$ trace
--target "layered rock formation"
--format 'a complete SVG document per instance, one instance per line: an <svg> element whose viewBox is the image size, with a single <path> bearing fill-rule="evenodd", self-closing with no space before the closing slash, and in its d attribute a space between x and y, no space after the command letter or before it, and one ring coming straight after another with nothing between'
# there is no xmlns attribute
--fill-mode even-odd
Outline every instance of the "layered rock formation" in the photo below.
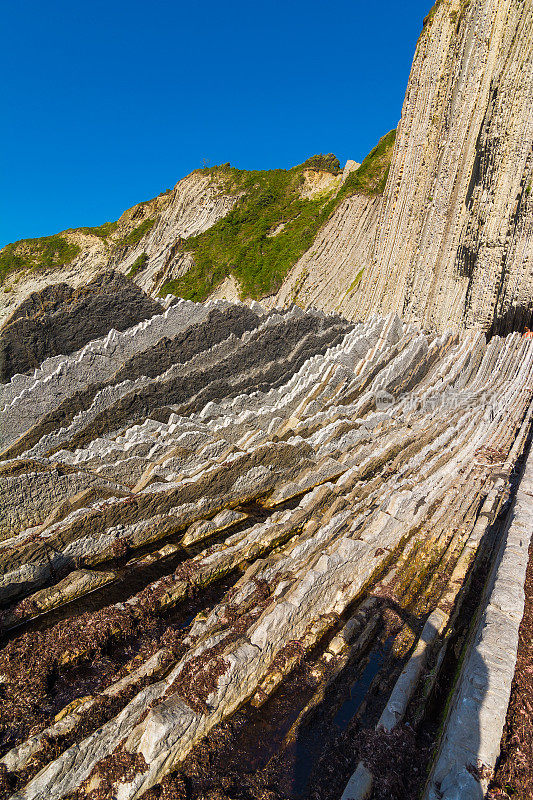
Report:
<svg viewBox="0 0 533 800"><path fill-rule="evenodd" d="M533 266L533 198L530 193L533 174L533 39L533 9L528 2L484 0L437 2L420 36L405 99L372 258L361 284L359 313L392 309L422 325L489 328L500 319L513 326L513 307L518 307L516 325L531 321Z"/></svg>
<svg viewBox="0 0 533 800"><path fill-rule="evenodd" d="M338 316L292 308L281 312L218 301L203 305L167 299L167 310L121 333L115 331L72 354L49 359L31 376L19 375L2 387L2 418L0 590L4 630L11 639L0 652L3 711L1 735L0 790L5 798L138 798L188 759L199 758L201 743L240 707L241 727L256 756L262 747L253 716L273 692L290 694L289 724L310 725L308 711L320 704L335 715L342 698L324 691L345 670L360 678L367 658L378 662L379 691L365 701L379 716L430 612L441 616L426 669L417 670L416 704L402 710L414 726L428 697L427 679L436 680L449 641L458 644L468 607L468 581L484 579L500 540L496 520L528 431L533 373L533 343L515 334L486 343L482 333L427 335L392 315L354 324ZM292 692L287 682L304 655L314 666L316 694ZM335 778L321 797L339 797L358 757L355 747L351 757L335 764ZM284 721L276 738L280 755L291 757L291 732ZM210 769L211 787L221 791L226 778ZM269 784L285 781L282 765ZM396 627L385 620L397 608ZM193 779L195 799L205 792Z"/></svg>
<svg viewBox="0 0 533 800"><path fill-rule="evenodd" d="M121 331L163 310L161 305L149 297L120 273L111 271L100 275L87 285L75 290L66 284L51 285L39 292L34 293L18 307L0 329L0 382L7 382L16 374L36 369L45 359L58 355L71 353L99 336L106 335L112 328Z"/></svg>
<svg viewBox="0 0 533 800"><path fill-rule="evenodd" d="M516 600L526 565L531 456L523 490L516 487L532 430L533 342L518 335L484 337L524 327L532 315L533 8L521 0L440 0L427 19L417 48L386 185L390 133L374 151L373 170L350 163L342 175L301 168L300 199L332 211L311 248L296 262L277 295L261 305L226 302L241 291L233 272L214 290L216 299L201 305L177 298L151 299L169 277L178 278L194 266L194 254L181 245L226 217L244 197L208 170L183 178L172 192L128 210L113 228L66 232L66 242L79 250L62 272L68 283L45 288L50 275L30 268L5 292L4 314L11 314L0 335L0 596L3 645L0 651L0 798L91 800L182 797L192 800L365 797L373 786L387 797L379 756L391 752L404 792L421 795L431 750L438 753L426 789L427 797L481 796L494 766L513 667L521 609ZM415 769L407 757L429 741L416 735L427 716L444 725L442 742L433 739ZM292 220L271 218L264 237L283 235ZM107 273L85 288L72 289L105 265L130 275ZM26 263L26 244L12 256ZM13 303L38 288L15 312Z"/></svg>
<svg viewBox="0 0 533 800"><path fill-rule="evenodd" d="M357 318L360 313L360 283L371 259L381 210L382 196L356 194L343 201L319 233L312 247L296 264L287 277L277 295L269 301L271 305L289 305L294 302L303 307L314 307L342 313L349 318Z"/></svg>
<svg viewBox="0 0 533 800"><path fill-rule="evenodd" d="M516 0L439 0L426 21L417 46L396 139L394 153L384 196L369 203L365 197L355 198L338 210L310 250L293 271L275 302L288 302L292 298L324 308L341 307L351 318L364 319L369 313L393 311L423 327L477 328L505 333L531 324L533 317L533 118L530 111L533 103L533 10L530 3Z"/></svg>
<svg viewBox="0 0 533 800"><path fill-rule="evenodd" d="M317 167L305 169L305 164L292 170L256 172L233 170L228 165L195 171L178 182L173 190L127 210L118 221L97 227L69 230L51 237L17 242L9 245L0 252L0 284L4 287L0 297L0 321L5 320L18 304L33 293L45 291L50 283L61 281L74 288L89 281L104 268L122 272L155 298L169 281L179 279L196 265L194 257L184 243L208 230L225 217L256 188L253 176L271 176L276 192L276 174L283 172L292 186L292 202L300 200L316 203L316 214L333 199L345 180L360 165L349 161L344 171L331 172ZM274 239L300 216L301 210L296 203L293 220L283 217L286 207L282 204L279 216L272 215L270 229L264 232L265 239ZM233 299L238 299L242 289L231 273L228 277ZM253 200L251 215L258 212ZM219 287L223 293L229 289L227 285ZM290 194L291 185L283 187ZM243 188L248 179L248 192Z"/></svg>

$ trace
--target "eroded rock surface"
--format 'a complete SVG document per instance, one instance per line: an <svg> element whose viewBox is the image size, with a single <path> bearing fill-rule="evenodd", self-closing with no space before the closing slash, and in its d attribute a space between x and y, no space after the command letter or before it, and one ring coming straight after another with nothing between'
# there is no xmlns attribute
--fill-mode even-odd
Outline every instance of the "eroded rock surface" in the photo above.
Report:
<svg viewBox="0 0 533 800"><path fill-rule="evenodd" d="M87 285L75 290L66 284L51 285L39 292L34 293L17 308L0 329L0 382L8 382L16 373L26 373L35 369L47 358L62 354L69 354L82 347L88 342L108 333L110 329L124 330L163 310L161 305L147 295L121 273L111 271L101 274Z"/></svg>
<svg viewBox="0 0 533 800"><path fill-rule="evenodd" d="M426 334L390 315L355 325L338 316L292 308L281 311L217 301L203 305L181 301L128 330L87 344L80 351L45 361L33 376L19 376L2 386L4 420L9 428L0 465L1 519L0 590L7 641L0 653L3 696L1 792L14 798L138 798L159 784L221 724L249 702L259 708L274 691L283 691L287 677L307 651L320 654L314 673L331 681L379 637L381 605L387 597L416 622L395 639L389 682L405 662L415 634L423 634L417 654L447 642L462 604L461 585L481 556L487 557L485 528L495 520L529 421L533 367L533 342L515 334L487 342L481 333ZM407 713L409 698L424 696L412 687L392 695L391 708ZM432 614L441 627L429 638L423 623ZM427 671L419 667L404 672L423 684ZM338 772L344 786L358 759ZM380 714L388 696L382 692L374 702Z"/></svg>

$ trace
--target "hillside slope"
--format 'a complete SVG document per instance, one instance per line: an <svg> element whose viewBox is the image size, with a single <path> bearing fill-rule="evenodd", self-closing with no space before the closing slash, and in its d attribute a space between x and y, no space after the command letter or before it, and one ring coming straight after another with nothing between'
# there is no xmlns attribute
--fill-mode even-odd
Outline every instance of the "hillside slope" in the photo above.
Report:
<svg viewBox="0 0 533 800"><path fill-rule="evenodd" d="M236 294L255 299L272 293L279 289L288 271L312 243L318 231L344 197L357 190L358 183L352 179L359 165L350 161L342 172L335 156L320 154L289 170L241 171L227 164L195 171L178 182L174 189L129 209L116 221L94 228L71 229L53 236L20 241L6 246L0 253L0 322L11 314L16 305L31 294L53 283L65 282L74 287L87 283L101 270L111 268L123 272L152 296L173 292L188 299L203 300L232 275ZM362 171L359 180L368 184L382 180L385 167L369 175L367 170Z"/></svg>
<svg viewBox="0 0 533 800"><path fill-rule="evenodd" d="M93 228L72 229L50 237L17 242L6 246L0 253L0 280L3 290L0 294L0 321L4 320L16 306L33 292L38 291L53 283L65 282L74 287L87 283L101 270L113 268L126 273L133 271L140 286L156 294L159 274L166 275L165 269L173 259L172 249L178 237L194 235L209 227L230 210L237 198L222 194L217 180L193 172L178 182L174 189L146 202L136 205L124 212L118 221Z"/></svg>

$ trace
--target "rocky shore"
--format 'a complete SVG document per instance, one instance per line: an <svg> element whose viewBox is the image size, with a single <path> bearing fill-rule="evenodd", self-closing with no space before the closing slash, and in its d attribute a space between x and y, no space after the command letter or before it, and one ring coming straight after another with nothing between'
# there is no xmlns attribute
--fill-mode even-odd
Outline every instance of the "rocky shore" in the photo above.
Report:
<svg viewBox="0 0 533 800"><path fill-rule="evenodd" d="M426 334L390 315L359 323L295 307L279 311L219 301L197 304L168 297L160 312L124 331L113 331L69 354L53 355L31 374L14 375L2 388L0 593L4 642L0 655L2 698L0 796L24 799L165 797L166 787L189 781L192 798L207 791L201 765L206 746L218 765L210 780L208 797L234 797L235 766L229 753L241 751L242 798L262 798L266 780L271 797L339 797L359 761L375 771L363 744L374 730L423 738L428 753L438 740L429 723L444 711L438 688L454 670L471 619L504 541L506 498L516 490L513 471L528 445L533 379L533 342L516 334L487 341L483 333ZM327 752L335 773L327 790L321 782ZM259 730L268 725L275 745L267 754ZM373 755L391 744L378 736ZM321 730L320 747L310 745Z"/></svg>

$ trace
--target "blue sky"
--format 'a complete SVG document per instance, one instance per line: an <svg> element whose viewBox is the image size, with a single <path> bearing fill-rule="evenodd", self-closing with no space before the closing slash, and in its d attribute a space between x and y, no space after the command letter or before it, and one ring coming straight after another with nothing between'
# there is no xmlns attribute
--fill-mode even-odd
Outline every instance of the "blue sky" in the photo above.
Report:
<svg viewBox="0 0 533 800"><path fill-rule="evenodd" d="M382 0L378 4L362 0L287 0L204 2L115 0L84 2L73 0L9 0L2 7L4 30L0 51L2 124L0 128L0 246L16 239L50 234L69 227L98 224L118 217L126 208L173 186L178 179L207 161L211 164L229 161L235 166L252 169L289 167L318 152L335 152L342 164L348 157L361 161L381 135L397 125L416 41L432 0Z"/></svg>

